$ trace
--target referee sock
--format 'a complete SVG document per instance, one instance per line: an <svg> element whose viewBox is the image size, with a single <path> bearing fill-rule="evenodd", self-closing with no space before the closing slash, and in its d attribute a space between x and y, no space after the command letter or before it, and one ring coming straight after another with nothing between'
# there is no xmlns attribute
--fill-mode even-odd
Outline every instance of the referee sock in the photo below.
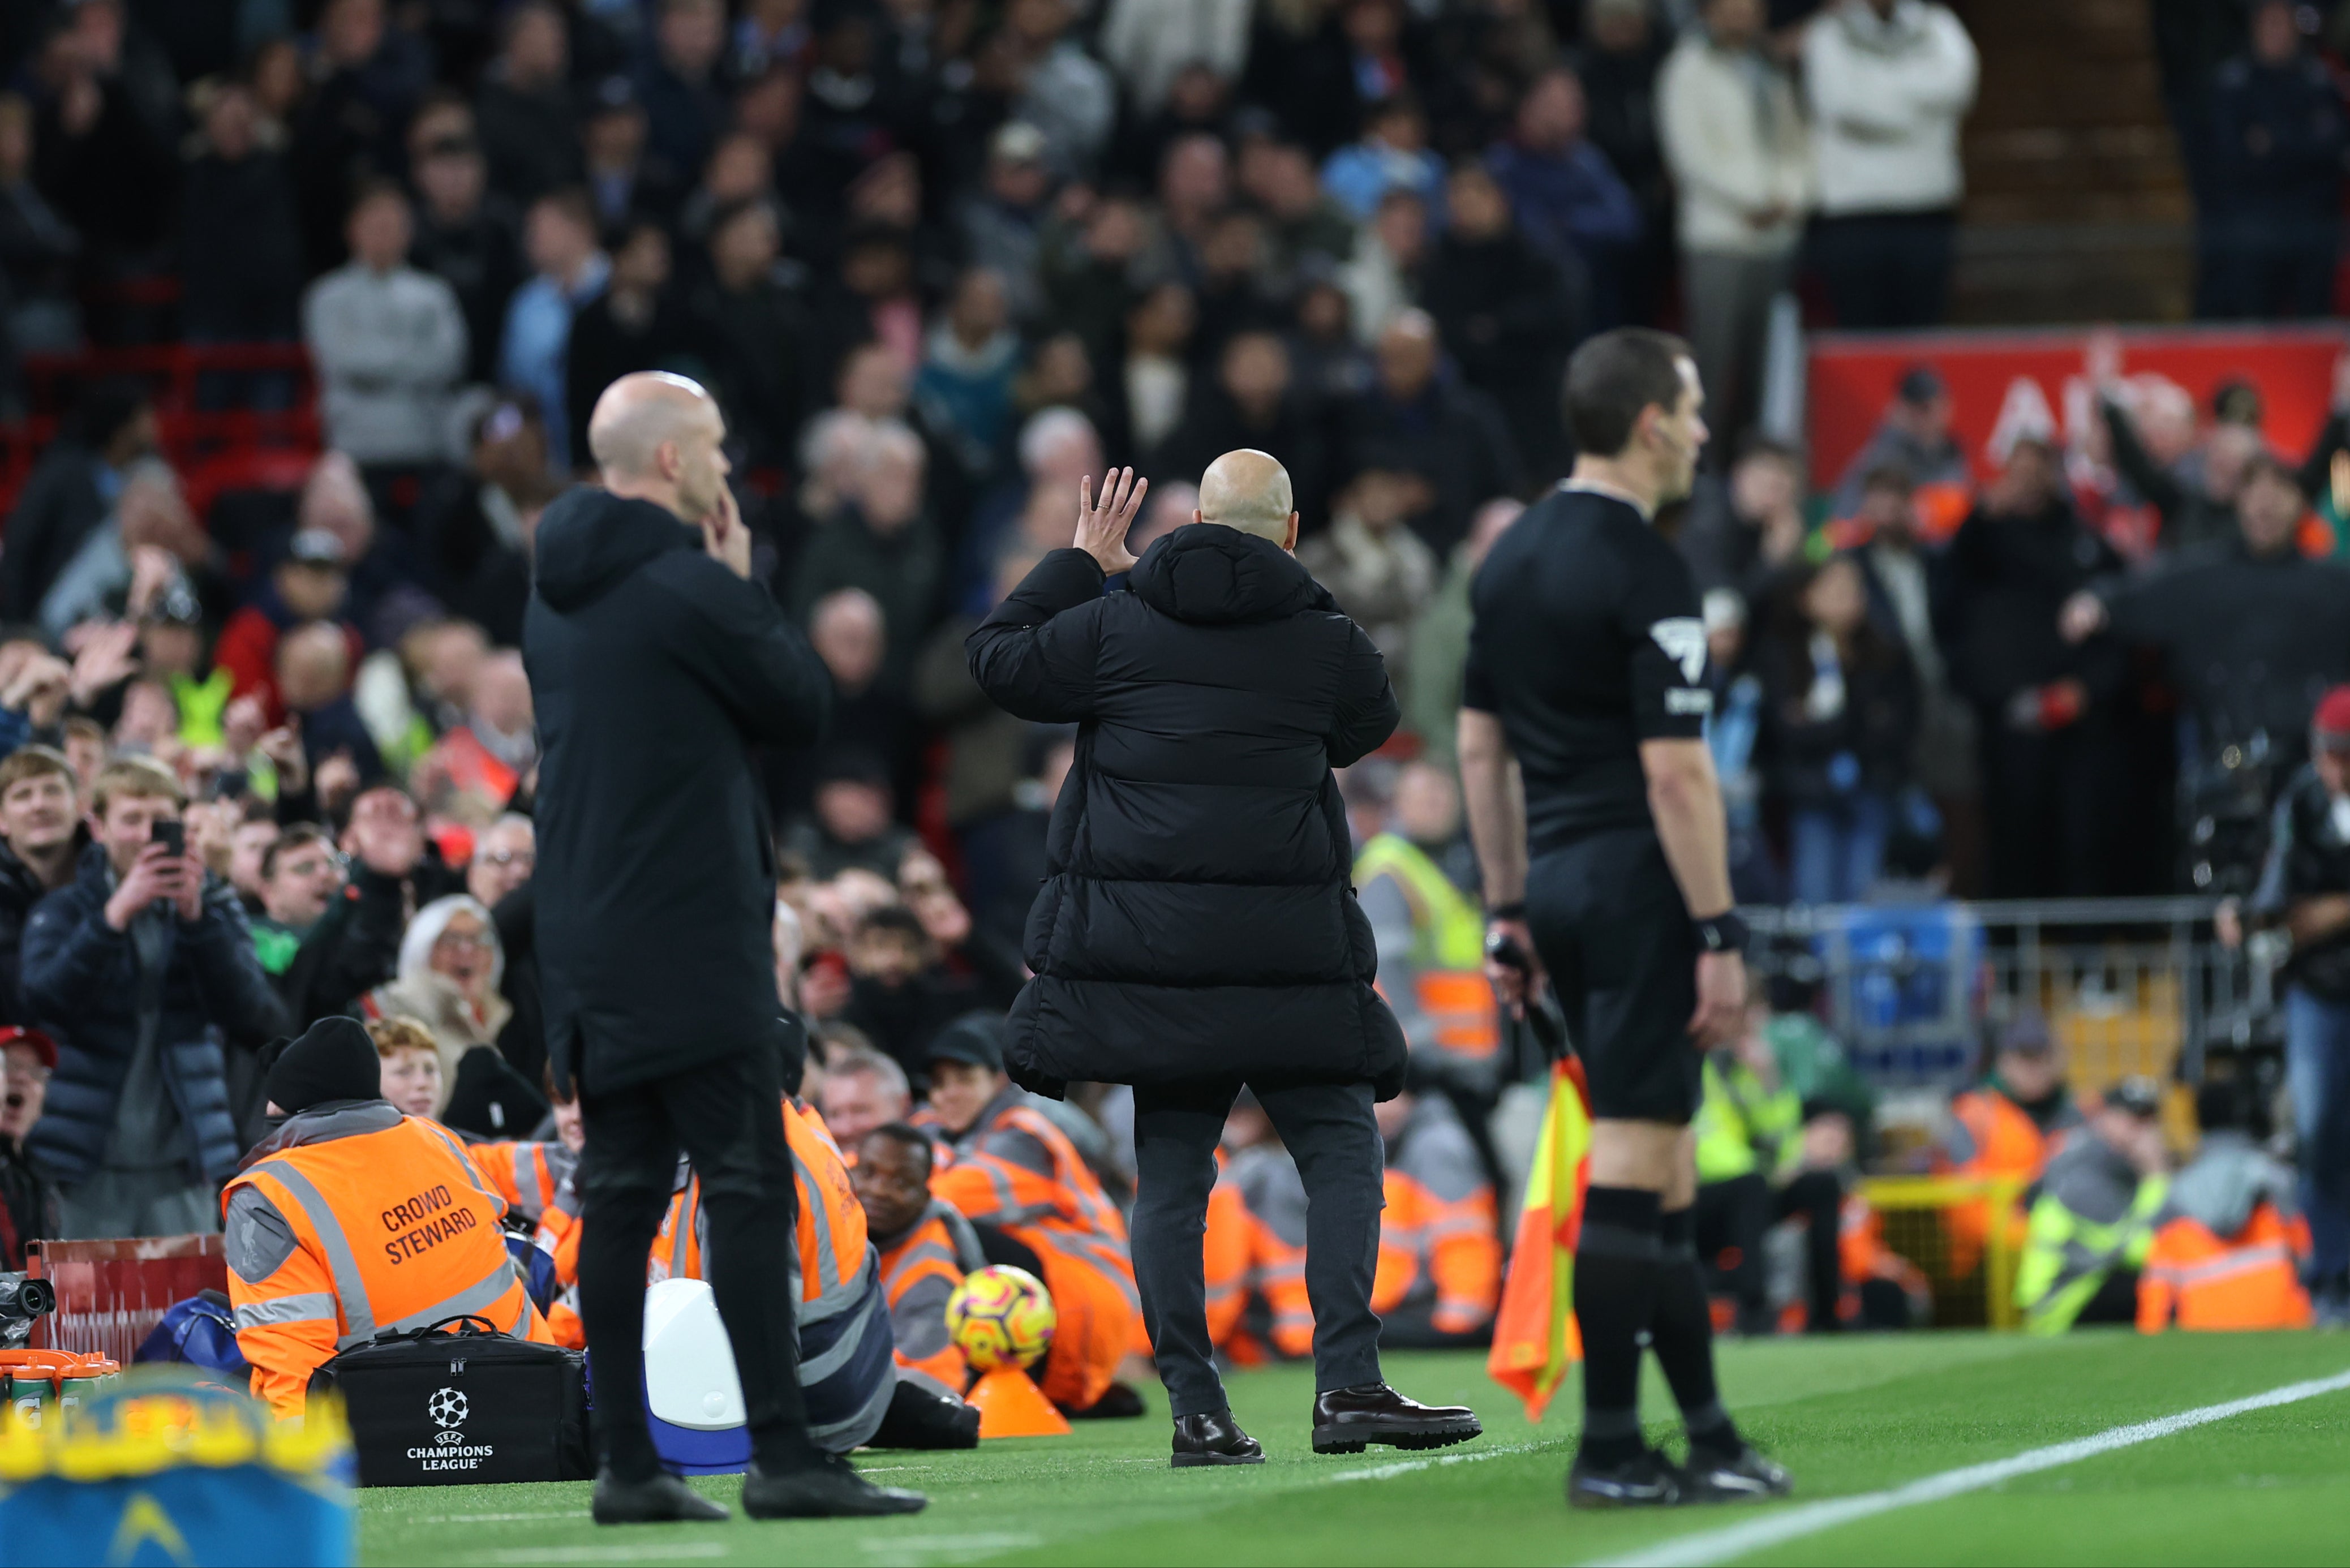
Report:
<svg viewBox="0 0 2350 1568"><path fill-rule="evenodd" d="M1652 1345L1680 1409L1692 1449L1734 1457L1744 1445L1719 1397L1713 1364L1713 1334L1708 1295L1693 1243L1692 1210L1685 1208L1660 1215L1661 1262L1650 1331Z"/></svg>
<svg viewBox="0 0 2350 1568"><path fill-rule="evenodd" d="M1584 1345L1584 1423L1578 1462L1603 1469L1631 1461L1646 1450L1638 1407L1641 1341L1656 1312L1659 1270L1659 1194L1637 1189L1593 1187L1587 1190L1575 1262L1572 1293Z"/></svg>

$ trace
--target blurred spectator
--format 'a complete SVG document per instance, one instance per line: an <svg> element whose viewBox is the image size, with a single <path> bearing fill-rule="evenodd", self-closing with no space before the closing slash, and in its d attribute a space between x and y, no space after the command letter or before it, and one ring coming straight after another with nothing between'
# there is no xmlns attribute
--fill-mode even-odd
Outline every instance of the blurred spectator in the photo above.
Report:
<svg viewBox="0 0 2350 1568"><path fill-rule="evenodd" d="M725 119L726 108L719 70L725 42L726 9L723 0L659 0L652 33L653 50L636 73L637 88L648 119L648 149L676 170L701 169Z"/></svg>
<svg viewBox="0 0 2350 1568"><path fill-rule="evenodd" d="M1785 604L1771 634L1758 643L1757 660L1765 692L1764 743L1768 788L1789 812L1791 894L1797 902L1827 905L1866 898L1882 871L1896 797L1905 785L1919 708L1914 673L1901 643L1885 637L1870 623L1859 569L1850 559L1837 558L1793 576L1782 590Z"/></svg>
<svg viewBox="0 0 2350 1568"><path fill-rule="evenodd" d="M57 1061L57 1046L46 1033L22 1026L0 1027L0 1271L19 1272L26 1269L25 1241L58 1234L57 1199L47 1177L26 1154L26 1135L43 1116L47 1085Z"/></svg>
<svg viewBox="0 0 2350 1568"><path fill-rule="evenodd" d="M1434 321L1415 309L1399 317L1378 339L1375 384L1342 411L1348 464L1356 470L1376 466L1416 477L1423 490L1409 519L1415 531L1435 550L1447 550L1466 533L1472 509L1485 498L1518 492L1523 479L1507 432L1490 400L1476 390L1451 383L1439 377L1440 344Z"/></svg>
<svg viewBox="0 0 2350 1568"><path fill-rule="evenodd" d="M1470 586L1490 546L1525 508L1513 497L1487 500L1475 512L1467 535L1451 551L1440 585L1416 621L1410 637L1409 667L1413 673L1400 692L1406 726L1419 737L1425 755L1449 766L1452 761L1471 622Z"/></svg>
<svg viewBox="0 0 2350 1568"><path fill-rule="evenodd" d="M569 451L586 452L588 419L598 394L622 375L641 369L684 369L695 357L697 332L672 286L672 251L667 227L650 217L639 217L630 223L614 252L607 290L576 312L566 353L566 401L571 425Z"/></svg>
<svg viewBox="0 0 2350 1568"><path fill-rule="evenodd" d="M7 524L8 545L0 561L0 618L19 624L32 619L56 580L96 530L112 515L131 472L156 452L161 441L154 410L142 389L130 383L103 383L84 392L80 402L26 482Z"/></svg>
<svg viewBox="0 0 2350 1568"><path fill-rule="evenodd" d="M1676 542L1700 590L1729 587L1751 606L1762 606L1772 593L1774 576L1801 561L1810 529L1804 514L1802 465L1797 452L1781 443L1752 435L1739 444L1725 480L1701 475Z"/></svg>
<svg viewBox="0 0 2350 1568"><path fill-rule="evenodd" d="M2064 635L2078 640L2106 626L2122 644L2160 649L2181 701L2181 787L2226 770L2220 755L2230 747L2255 746L2281 771L2297 765L2311 715L2325 690L2350 678L2350 571L2335 561L2309 560L2298 548L2297 533L2306 504L2294 472L2263 452L2246 464L2236 510L2239 532L2232 541L2186 553L2146 578L2105 588L2065 607Z"/></svg>
<svg viewBox="0 0 2350 1568"><path fill-rule="evenodd" d="M1465 161L1453 169L1447 186L1451 221L1425 273L1421 301L1439 325L1443 341L1466 382L1489 395L1500 408L1532 478L1544 482L1564 474L1573 457L1557 406L1568 348L1579 335L1580 305L1560 271L1517 234L1508 200L1487 168Z"/></svg>
<svg viewBox="0 0 2350 1568"><path fill-rule="evenodd" d="M241 1148L228 1098L225 1049L247 1050L284 1027L283 1012L255 957L243 913L231 888L153 836L154 823L179 820L185 798L175 778L151 760L128 759L110 764L91 793L92 846L84 853L75 881L41 901L25 932L22 977L26 1002L37 1016L72 1019L72 1038L58 1053L59 1095L27 1140L36 1158L57 1181L62 1236L149 1236L218 1231L216 1183L234 1170Z"/></svg>
<svg viewBox="0 0 2350 1568"><path fill-rule="evenodd" d="M1119 128L1100 176L1100 183L1143 185L1162 167L1167 150L1180 139L1201 132L1229 140L1240 129L1232 107L1231 78L1208 64L1196 60L1179 66L1160 107L1148 112L1130 98L1122 105ZM1248 122L1263 127L1263 117L1258 114Z"/></svg>
<svg viewBox="0 0 2350 1568"><path fill-rule="evenodd" d="M412 771L410 782L432 816L467 826L489 826L516 797L538 756L531 690L520 652L508 648L488 654L470 683L464 722L449 730Z"/></svg>
<svg viewBox="0 0 2350 1568"><path fill-rule="evenodd" d="M754 78L774 67L795 67L804 63L812 39L806 0L749 0L732 31L727 57L732 74L742 79Z"/></svg>
<svg viewBox="0 0 2350 1568"><path fill-rule="evenodd" d="M1436 589L1437 564L1433 552L1405 523L1422 485L1416 478L1369 467L1359 473L1335 502L1329 528L1297 547L1297 560L1336 600L1341 610L1364 629L1383 654L1391 680L1409 682L1409 628Z"/></svg>
<svg viewBox="0 0 2350 1568"><path fill-rule="evenodd" d="M1156 114L1167 101L1170 85L1185 70L1202 67L1224 82L1238 79L1247 60L1252 0L1110 0L1099 39L1100 53L1123 81L1132 109L1144 116Z"/></svg>
<svg viewBox="0 0 2350 1568"><path fill-rule="evenodd" d="M2300 1164L2302 1210L2309 1225L2311 1295L2322 1321L2336 1326L2350 1320L2350 686L2336 686L2317 707L2312 726L2310 763L2290 780L2279 798L2266 865L2248 911L2263 923L2282 927L2292 942L2285 1004L2287 1068Z"/></svg>
<svg viewBox="0 0 2350 1568"><path fill-rule="evenodd" d="M1307 397L1317 402L1347 399L1360 393L1371 381L1370 358L1355 338L1349 297L1335 280L1317 277L1300 289L1289 347L1298 382Z"/></svg>
<svg viewBox="0 0 2350 1568"><path fill-rule="evenodd" d="M324 270L343 261L342 237L354 177L389 178L403 168L402 136L432 81L432 59L424 42L389 18L383 0L330 0L321 10L307 67L308 88L292 122L290 141L313 270Z"/></svg>
<svg viewBox="0 0 2350 1568"><path fill-rule="evenodd" d="M2218 421L2196 440L2191 402L2188 405L2183 431L2142 431L2140 419L2124 406L2122 386L2114 372L2114 358L2093 353L2098 406L2116 470L2140 501L2153 507L2160 519L2159 544L2169 552L2229 546L2236 537L2235 514L2249 464L2263 449L2259 431L2233 421ZM2341 401L2340 374L2337 370L2336 402ZM2155 421L2164 421L2164 414L2149 409ZM2173 448L2166 463L2162 448Z"/></svg>
<svg viewBox="0 0 2350 1568"><path fill-rule="evenodd" d="M1785 901L1785 884L1763 834L1761 753L1766 706L1763 684L1749 659L1750 613L1745 599L1732 587L1708 588L1700 603L1708 651L1707 682L1714 701L1705 737L1722 791L1727 835L1727 855L1732 894L1740 904L1776 904Z"/></svg>
<svg viewBox="0 0 2350 1568"><path fill-rule="evenodd" d="M810 815L786 828L781 842L784 852L800 857L815 878L824 882L851 868L868 871L894 884L899 862L918 842L910 832L895 825L890 777L879 755L843 745L831 746L818 763Z"/></svg>
<svg viewBox="0 0 2350 1568"><path fill-rule="evenodd" d="M1835 516L1851 516L1857 508L1868 474L1896 465L1918 486L1945 485L1964 486L1969 483L1969 462L1951 429L1952 400L1941 375L1929 365L1917 365L1904 373L1876 431L1847 463L1832 501Z"/></svg>
<svg viewBox="0 0 2350 1568"><path fill-rule="evenodd" d="M1078 219L1048 225L1042 237L1039 259L1044 293L1052 305L1054 328L1076 333L1097 365L1108 362L1118 346L1138 262L1149 237L1136 201L1113 193L1098 201Z"/></svg>
<svg viewBox="0 0 2350 1568"><path fill-rule="evenodd" d="M1367 115L1362 140L1334 153L1322 168L1322 185L1347 214L1358 222L1369 220L1388 191L1400 188L1419 196L1432 213L1442 213L1444 169L1441 161L1429 149L1427 121L1419 105L1408 96L1398 96L1375 105Z"/></svg>
<svg viewBox="0 0 2350 1568"><path fill-rule="evenodd" d="M1375 344L1390 325L1418 303L1430 251L1427 202L1412 192L1397 188L1381 198L1371 223L1358 230L1354 252L1339 274L1355 334L1367 346Z"/></svg>
<svg viewBox="0 0 2350 1568"><path fill-rule="evenodd" d="M1263 222L1274 275L1285 286L1295 286L1309 269L1326 273L1348 258L1355 242L1355 222L1322 188L1305 151L1295 144L1260 138L1243 144L1237 167L1240 192Z"/></svg>
<svg viewBox="0 0 2350 1568"><path fill-rule="evenodd" d="M250 89L241 82L215 83L203 114L202 152L190 163L183 179L181 232L182 330L189 342L221 343L291 341L297 334L297 305L307 274L291 181L282 152L263 143L257 112Z"/></svg>
<svg viewBox="0 0 2350 1568"><path fill-rule="evenodd" d="M2146 1260L2168 1187L2168 1153L2161 1123L2161 1089L2153 1080L2135 1074L2106 1090L2086 1117L2085 1127L2053 1155L2032 1199L2025 1247L2017 1266L2014 1294L2028 1333L2055 1334L2084 1324L2129 1323L2136 1320L2137 1273Z"/></svg>
<svg viewBox="0 0 2350 1568"><path fill-rule="evenodd" d="M1191 133L1178 138L1169 146L1157 174L1158 208L1149 245L1138 264L1141 277L1154 283L1172 280L1192 287L1201 283L1203 252L1212 227L1230 202L1230 159L1222 139L1209 133Z"/></svg>
<svg viewBox="0 0 2350 1568"><path fill-rule="evenodd" d="M1090 175L1109 138L1116 110L1116 96L1110 73L1067 34L1076 14L1070 0L1011 0L1004 9L1004 31L1021 87L1013 105L1015 118L1037 127L1045 137L1050 162L1064 177Z"/></svg>
<svg viewBox="0 0 2350 1568"><path fill-rule="evenodd" d="M807 627L810 642L832 678L836 693L829 734L838 753L879 766L887 779L892 812L910 805L920 783L920 738L904 687L886 679L889 632L880 603L862 587L837 588L809 608ZM780 786L775 805L779 816L806 809L812 800L810 776L821 781L829 754L799 753L779 758Z"/></svg>
<svg viewBox="0 0 2350 1568"><path fill-rule="evenodd" d="M2045 444L2029 440L2017 442L2005 469L1952 540L1946 561L1947 588L1939 626L1952 687L1973 706L1981 753L1982 785L1989 837L1988 891L1992 898L2086 897L2106 889L2116 760L2106 702L2119 676L2109 646L2074 646L2057 634L2055 615L2085 585L2120 570L2120 559L2107 544L2081 523L2065 499L2055 456Z"/></svg>
<svg viewBox="0 0 2350 1568"><path fill-rule="evenodd" d="M1374 1106L1386 1161L1378 1277L1372 1298L1379 1314L1381 1347L1445 1347L1479 1343L1488 1333L1501 1295L1503 1260L1494 1189L1487 1169L1451 1102L1440 1094L1406 1092Z"/></svg>
<svg viewBox="0 0 2350 1568"><path fill-rule="evenodd" d="M1527 89L1518 107L1512 138L1493 148L1487 161L1513 204L1521 232L1544 255L1589 278L1586 331L1602 331L1622 323L1626 293L1622 273L1627 255L1642 236L1642 220L1635 200L1599 148L1587 138L1587 104L1582 84L1573 72L1562 67L1545 72Z"/></svg>
<svg viewBox="0 0 2350 1568"><path fill-rule="evenodd" d="M178 171L173 155L178 105L167 67L158 94L152 74L123 70L124 19L119 0L99 0L62 15L30 67L37 110L33 134L33 179L58 215L80 235L84 262L106 278L133 275L155 269L173 216Z"/></svg>
<svg viewBox="0 0 2350 1568"><path fill-rule="evenodd" d="M1125 350L1115 391L1120 406L1128 456L1146 467L1157 465L1162 445L1174 436L1191 397L1191 348L1198 318L1193 294L1180 283L1164 282L1146 293L1128 314Z"/></svg>
<svg viewBox="0 0 2350 1568"><path fill-rule="evenodd" d="M975 1004L977 999L968 981L957 981L939 966L936 947L914 911L894 903L865 915L846 947L852 984L843 1019L861 1031L910 1076L925 1069L929 1044L941 1030Z"/></svg>
<svg viewBox="0 0 2350 1568"><path fill-rule="evenodd" d="M369 187L353 205L347 233L352 261L313 285L303 301L304 332L322 380L322 410L329 443L359 462L415 466L443 455L446 399L466 366L466 323L449 283L417 270L407 263L412 231L407 199L387 183Z"/></svg>
<svg viewBox="0 0 2350 1568"><path fill-rule="evenodd" d="M1678 190L1683 296L1690 313L1689 336L1708 400L1708 425L1721 452L1731 452L1758 415L1771 302L1788 284L1813 191L1809 138L1791 79L1765 48L1763 0L1709 0L1700 26L1685 35L1664 67L1656 92L1663 151Z"/></svg>
<svg viewBox="0 0 2350 1568"><path fill-rule="evenodd" d="M489 193L486 165L478 141L453 128L450 128L412 145L412 174L420 202L410 258L415 265L442 279L455 295L464 320L467 342L465 378L473 382L494 381L505 305L521 280L518 223L505 197Z"/></svg>
<svg viewBox="0 0 2350 1568"><path fill-rule="evenodd" d="M595 221L585 200L577 192L561 191L538 199L528 211L524 248L535 275L515 293L507 307L499 361L499 379L507 388L532 393L545 416L555 471L565 474L588 455L570 451L565 361L573 319L578 310L604 292L610 264L597 244Z"/></svg>
<svg viewBox="0 0 2350 1568"><path fill-rule="evenodd" d="M1224 452L1243 447L1278 453L1292 478L1295 504L1311 528L1320 523L1328 501L1322 422L1294 384L1289 355L1278 335L1250 329L1231 337L1219 356L1215 381L1192 394L1183 421L1160 447L1150 504L1157 509L1160 484L1188 482ZM1129 541L1138 556L1144 545ZM1180 520L1189 522L1188 505Z"/></svg>
<svg viewBox="0 0 2350 1568"><path fill-rule="evenodd" d="M530 818L511 813L503 815L477 837L473 857L467 867L465 891L484 908L494 910L508 897L528 882L536 867L536 830Z"/></svg>
<svg viewBox="0 0 2350 1568"><path fill-rule="evenodd" d="M368 1033L376 1045L380 1063L380 1096L405 1116L438 1120L445 1112L449 1085L443 1075L437 1044L432 1031L420 1021L404 1015L377 1019L367 1025Z"/></svg>
<svg viewBox="0 0 2350 1568"><path fill-rule="evenodd" d="M1011 409L1011 383L1020 358L1020 340L1010 326L1008 292L1002 275L982 267L963 273L941 319L925 338L923 360L915 380L915 397L934 426L957 433L967 468L977 473L991 466L987 459L1003 437ZM1060 0L1024 0L1028 5L1057 5Z"/></svg>
<svg viewBox="0 0 2350 1568"><path fill-rule="evenodd" d="M543 424L525 400L503 400L482 410L473 425L465 467L434 475L419 500L412 529L429 588L450 610L483 626L494 642L517 644L529 587L530 552L538 514L556 492L548 474L547 442Z"/></svg>
<svg viewBox="0 0 2350 1568"><path fill-rule="evenodd" d="M506 11L501 49L486 69L473 106L492 187L511 202L525 205L551 191L577 184L582 177L577 112L569 87L569 37L564 9L551 0L526 0Z"/></svg>
<svg viewBox="0 0 2350 1568"><path fill-rule="evenodd" d="M597 85L587 109L581 139L587 193L597 225L614 229L640 214L671 220L683 198L683 177L677 168L647 148L647 118L633 85L627 77L613 76ZM556 195L565 188L558 187L545 194Z"/></svg>
<svg viewBox="0 0 2350 1568"><path fill-rule="evenodd" d="M1667 291L1674 242L1674 187L1667 173L1658 102L1659 78L1674 41L1658 0L1586 0L1583 42L1567 56L1586 93L1588 135L1631 194L1643 230L1626 263L1624 318L1638 321L1654 320Z"/></svg>
<svg viewBox="0 0 2350 1568"><path fill-rule="evenodd" d="M143 578L150 597L169 587L187 594L189 574L207 567L213 547L182 495L177 476L161 459L151 456L138 461L122 477L121 489L111 513L88 533L42 597L37 614L41 626L61 643L78 622L106 614L127 598Z"/></svg>
<svg viewBox="0 0 2350 1568"><path fill-rule="evenodd" d="M2350 122L2327 65L2303 49L2297 7L2284 0L2259 0L2250 7L2249 51L2221 65L2211 88L2210 184L2200 218L2210 274L2199 291L2206 315L2239 318L2313 317L2326 315L2334 294L2345 158L2350 151Z"/></svg>
<svg viewBox="0 0 2350 1568"><path fill-rule="evenodd" d="M339 540L324 530L297 531L258 597L224 624L214 649L215 664L232 672L234 696L256 695L264 702L265 722L272 726L284 720L285 709L276 681L276 649L281 637L297 625L336 618L345 607L348 587L348 560ZM354 661L362 650L356 630L345 623Z"/></svg>
<svg viewBox="0 0 2350 1568"><path fill-rule="evenodd" d="M1044 134L1033 126L1015 120L1000 127L991 140L982 188L963 201L957 219L965 253L973 265L989 269L1004 280L1014 315L1023 321L1037 321L1045 314L1045 300L1039 287L1038 264L1041 229L1053 186Z"/></svg>
<svg viewBox="0 0 2350 1568"><path fill-rule="evenodd" d="M353 660L345 628L331 622L317 621L291 629L279 640L276 652L276 688L288 719L297 727L306 753L321 761L339 756L355 768L362 784L381 779L384 770L380 754L349 696Z"/></svg>
<svg viewBox="0 0 2350 1568"><path fill-rule="evenodd" d="M695 327L711 361L712 388L751 464L781 468L789 459L792 434L800 425L810 368L805 343L806 330L797 303L777 275L780 243L778 220L769 202L754 198L715 214L710 236L711 284L695 300Z"/></svg>
<svg viewBox="0 0 2350 1568"><path fill-rule="evenodd" d="M901 422L876 427L866 442L853 493L811 538L793 578L793 607L806 618L819 600L842 588L862 589L879 607L888 637L881 680L901 690L909 680L920 637L931 622L943 580L941 548L924 506L924 450L920 438Z"/></svg>
<svg viewBox="0 0 2350 1568"><path fill-rule="evenodd" d="M5 285L6 336L18 352L70 351L79 346L82 335L79 304L73 289L72 265L82 245L80 237L35 182L35 116L31 104L14 93L0 93L0 285Z"/></svg>
<svg viewBox="0 0 2350 1568"><path fill-rule="evenodd" d="M1947 307L1962 175L1959 126L1974 101L1979 69L1975 47L1955 14L1932 0L1836 0L1804 32L1804 75L1812 107L1819 202L1814 254L1839 327L1857 330L1910 328L1939 325Z"/></svg>
<svg viewBox="0 0 2350 1568"><path fill-rule="evenodd" d="M0 759L0 1024L30 1025L36 1022L25 1004L20 976L23 936L34 909L44 897L68 885L75 877L77 858L90 839L78 810L79 784L63 755L47 746L28 744Z"/></svg>

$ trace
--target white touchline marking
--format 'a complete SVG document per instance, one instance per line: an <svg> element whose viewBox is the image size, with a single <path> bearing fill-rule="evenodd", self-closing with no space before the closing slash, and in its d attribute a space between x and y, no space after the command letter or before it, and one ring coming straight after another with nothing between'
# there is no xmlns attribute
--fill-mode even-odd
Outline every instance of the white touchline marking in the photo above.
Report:
<svg viewBox="0 0 2350 1568"><path fill-rule="evenodd" d="M1599 1560L1611 1568L1693 1568L1733 1561L1783 1543L1896 1510L1941 1501L2241 1415L2350 1389L2350 1370L2332 1376L2283 1386L2260 1394L2109 1429L2089 1437L2031 1450L2007 1459L1946 1471L1884 1490L1795 1506L1734 1525L1685 1536L1643 1552Z"/></svg>
<svg viewBox="0 0 2350 1568"><path fill-rule="evenodd" d="M588 1516L585 1509L568 1511L504 1512L418 1516L396 1521L402 1523L419 1525L494 1523L560 1520L576 1520Z"/></svg>
<svg viewBox="0 0 2350 1568"><path fill-rule="evenodd" d="M1396 1462L1313 1478L1307 1484L1321 1485L1382 1480L1439 1467L1475 1462L1535 1451L1559 1444L1534 1443L1490 1447L1471 1451Z"/></svg>
<svg viewBox="0 0 2350 1568"><path fill-rule="evenodd" d="M679 1542L649 1542L639 1544L603 1546L573 1546L509 1549L490 1553L484 1561L522 1568L574 1563L624 1563L659 1560L703 1559L726 1556L733 1549L728 1543L713 1540Z"/></svg>

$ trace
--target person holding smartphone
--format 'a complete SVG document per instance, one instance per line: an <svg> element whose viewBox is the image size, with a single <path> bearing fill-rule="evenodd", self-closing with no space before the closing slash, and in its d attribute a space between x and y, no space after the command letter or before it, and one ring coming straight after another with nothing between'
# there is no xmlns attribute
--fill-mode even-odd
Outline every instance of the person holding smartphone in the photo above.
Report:
<svg viewBox="0 0 2350 1568"><path fill-rule="evenodd" d="M25 930L21 975L27 1008L36 1018L66 1021L46 1112L26 1138L27 1154L57 1183L61 1236L78 1238L175 1235L219 1231L218 1183L234 1172L242 1148L227 1091L226 1049L257 1044L286 1028L283 1010L255 954L245 918L232 888L189 855L182 816L186 799L173 774L148 758L126 758L109 764L94 782L88 825L93 840L70 883L42 899Z"/></svg>

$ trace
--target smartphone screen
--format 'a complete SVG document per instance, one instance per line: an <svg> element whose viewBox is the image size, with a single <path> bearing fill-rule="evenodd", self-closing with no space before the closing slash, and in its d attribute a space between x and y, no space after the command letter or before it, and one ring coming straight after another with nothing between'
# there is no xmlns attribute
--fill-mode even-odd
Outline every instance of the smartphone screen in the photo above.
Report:
<svg viewBox="0 0 2350 1568"><path fill-rule="evenodd" d="M184 824L177 820L153 822L151 826L151 841L165 845L173 857L182 857L185 851Z"/></svg>

